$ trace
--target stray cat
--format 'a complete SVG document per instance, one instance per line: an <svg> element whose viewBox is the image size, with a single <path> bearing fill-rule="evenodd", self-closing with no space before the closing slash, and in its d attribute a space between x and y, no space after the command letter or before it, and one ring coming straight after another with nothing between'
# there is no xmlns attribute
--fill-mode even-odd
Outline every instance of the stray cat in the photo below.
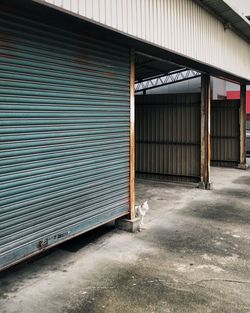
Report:
<svg viewBox="0 0 250 313"><path fill-rule="evenodd" d="M145 224L144 223L143 221L146 214L146 213L149 209L148 201L145 201L145 202L137 206L135 206L136 214L136 216L140 218L140 222L139 226L141 230L141 226Z"/></svg>

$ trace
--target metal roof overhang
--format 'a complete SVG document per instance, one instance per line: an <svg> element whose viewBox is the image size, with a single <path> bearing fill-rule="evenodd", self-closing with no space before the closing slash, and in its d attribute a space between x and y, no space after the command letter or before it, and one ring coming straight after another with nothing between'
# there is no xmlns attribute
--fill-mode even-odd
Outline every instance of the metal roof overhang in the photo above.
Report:
<svg viewBox="0 0 250 313"><path fill-rule="evenodd" d="M228 0L195 0L195 1L207 10L214 15L223 23L225 28L232 28L236 33L242 37L249 43L250 43L250 23L248 19L237 11Z"/></svg>
<svg viewBox="0 0 250 313"><path fill-rule="evenodd" d="M152 77L164 74L166 75L170 72L178 70L182 70L183 68L173 63L160 61L151 57L146 56L142 54L136 54L135 57L135 80L138 81L143 81L141 80L152 78Z"/></svg>
<svg viewBox="0 0 250 313"><path fill-rule="evenodd" d="M124 45L132 48L148 57L153 56L155 60L169 64L170 63L174 64L176 68L188 68L193 69L202 73L206 73L216 77L228 80L235 83L246 84L250 85L250 81L238 76L233 73L226 72L219 68L213 67L208 64L200 62L196 60L163 48L161 46L153 45L149 42L123 33L118 31L115 31L111 28L75 14L70 14L68 11L49 5L49 3L41 2L38 0L24 0L20 1L16 0L2 0L0 5L5 5L12 9L17 14L21 14L27 17L31 13L36 16L37 20L41 22L45 22L57 27L59 22L66 24L70 31L81 33L83 32L90 36L94 36L98 38Z"/></svg>

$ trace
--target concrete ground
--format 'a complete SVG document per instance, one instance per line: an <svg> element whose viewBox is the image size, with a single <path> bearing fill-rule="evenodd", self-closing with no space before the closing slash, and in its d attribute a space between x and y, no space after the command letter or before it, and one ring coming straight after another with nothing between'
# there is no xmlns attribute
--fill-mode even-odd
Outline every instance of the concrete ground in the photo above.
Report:
<svg viewBox="0 0 250 313"><path fill-rule="evenodd" d="M213 168L212 173L214 184L214 191L200 190L190 186L146 181L139 181L137 185L137 200L149 199L150 210L145 219L145 228L141 233L131 234L117 230L111 225L106 226L59 246L48 254L30 263L8 272L1 278L0 301L0 313L113 313L195 313L246 313L250 311L250 171Z"/></svg>

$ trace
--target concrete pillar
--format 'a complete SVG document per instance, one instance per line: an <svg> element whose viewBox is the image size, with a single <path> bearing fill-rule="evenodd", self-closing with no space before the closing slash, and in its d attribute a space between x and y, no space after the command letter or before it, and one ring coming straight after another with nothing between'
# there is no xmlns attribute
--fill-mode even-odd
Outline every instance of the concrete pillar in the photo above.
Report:
<svg viewBox="0 0 250 313"><path fill-rule="evenodd" d="M199 187L203 189L212 189L212 184L210 178L210 165L211 153L210 134L211 112L211 80L209 75L202 74L201 79L201 140L200 163L200 180Z"/></svg>
<svg viewBox="0 0 250 313"><path fill-rule="evenodd" d="M237 166L241 169L245 169L247 168L246 159L246 85L241 85L240 90L240 112L239 117L240 115L240 122L239 120L240 126L240 149L239 154L240 152L239 160L240 158L240 164Z"/></svg>

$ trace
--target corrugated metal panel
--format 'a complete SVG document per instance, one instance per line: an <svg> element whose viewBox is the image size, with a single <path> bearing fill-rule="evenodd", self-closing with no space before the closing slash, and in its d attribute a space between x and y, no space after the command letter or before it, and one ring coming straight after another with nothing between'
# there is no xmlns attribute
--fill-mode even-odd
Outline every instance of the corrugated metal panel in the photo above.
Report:
<svg viewBox="0 0 250 313"><path fill-rule="evenodd" d="M139 177L144 177L157 178L178 181L199 181L200 173L200 103L201 99L200 94L180 94L178 95L158 95L136 96L136 171Z"/></svg>
<svg viewBox="0 0 250 313"><path fill-rule="evenodd" d="M41 2L49 3L56 6L107 26L151 43L210 65L241 77L250 80L250 47L248 43L231 30L225 27L221 22L192 0L100 0L85 0L81 1L73 0L38 0Z"/></svg>
<svg viewBox="0 0 250 313"><path fill-rule="evenodd" d="M250 157L250 113L247 113L246 131L246 147L247 157Z"/></svg>
<svg viewBox="0 0 250 313"><path fill-rule="evenodd" d="M45 247L50 246L129 212L129 123L130 119L129 96L129 53L127 49L68 32L60 24L58 29L51 28L28 19L18 18L2 11L0 15L0 138L1 142L0 163L1 198L0 203L0 268L10 264Z"/></svg>
<svg viewBox="0 0 250 313"><path fill-rule="evenodd" d="M240 139L239 116L239 112L240 100L212 100L211 121L211 161L213 165L224 166L234 166L239 164L239 158L240 154L239 149Z"/></svg>
<svg viewBox="0 0 250 313"><path fill-rule="evenodd" d="M250 131L247 131L246 134L246 152L248 159L250 156Z"/></svg>

